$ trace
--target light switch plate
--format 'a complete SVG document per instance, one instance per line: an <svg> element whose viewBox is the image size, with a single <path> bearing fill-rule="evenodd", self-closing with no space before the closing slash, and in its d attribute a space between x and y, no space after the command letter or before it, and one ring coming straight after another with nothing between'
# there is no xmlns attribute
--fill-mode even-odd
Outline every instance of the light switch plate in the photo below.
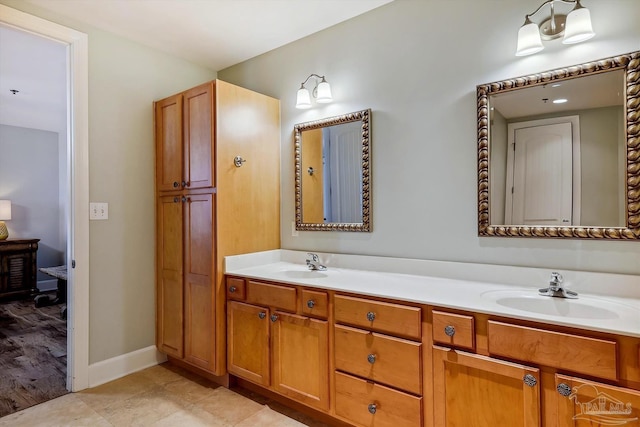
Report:
<svg viewBox="0 0 640 427"><path fill-rule="evenodd" d="M108 203L100 202L90 202L90 220L108 220Z"/></svg>

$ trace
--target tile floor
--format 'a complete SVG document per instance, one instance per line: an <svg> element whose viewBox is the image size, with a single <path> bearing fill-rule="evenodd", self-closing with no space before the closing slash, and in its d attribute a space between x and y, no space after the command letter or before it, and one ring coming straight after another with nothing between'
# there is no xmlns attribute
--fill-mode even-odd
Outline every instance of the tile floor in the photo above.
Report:
<svg viewBox="0 0 640 427"><path fill-rule="evenodd" d="M305 426L322 427L326 425L243 389L231 390L221 387L181 369L165 363L82 392L72 393L7 416L0 418L0 427L37 426L49 427L56 426L124 426L195 427L199 426L222 427L301 427Z"/></svg>

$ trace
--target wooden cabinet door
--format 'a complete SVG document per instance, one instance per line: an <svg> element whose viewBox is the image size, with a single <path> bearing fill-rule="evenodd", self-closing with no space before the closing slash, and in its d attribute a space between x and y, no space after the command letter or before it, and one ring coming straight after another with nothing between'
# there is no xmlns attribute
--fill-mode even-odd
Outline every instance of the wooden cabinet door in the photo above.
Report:
<svg viewBox="0 0 640 427"><path fill-rule="evenodd" d="M215 174L214 167L215 163L214 136L213 93L213 83L209 82L184 92L184 117L183 121L184 141L184 168L183 177L184 187L191 189L213 187Z"/></svg>
<svg viewBox="0 0 640 427"><path fill-rule="evenodd" d="M233 374L258 384L268 386L270 382L269 331L269 309L233 301L229 301L227 305L227 366L229 373Z"/></svg>
<svg viewBox="0 0 640 427"><path fill-rule="evenodd" d="M276 391L288 397L322 410L328 410L329 405L328 328L328 322L311 318L279 312L274 312L271 318L272 328L272 355L273 373L272 386Z"/></svg>
<svg viewBox="0 0 640 427"><path fill-rule="evenodd" d="M155 103L155 128L156 150L156 185L158 191L180 190L183 179L183 154L182 131L182 94L178 94Z"/></svg>
<svg viewBox="0 0 640 427"><path fill-rule="evenodd" d="M172 356L179 358L183 357L183 238L183 204L180 196L162 196L158 198L157 215L157 316L156 324L157 328L156 336L157 346L160 351Z"/></svg>
<svg viewBox="0 0 640 427"><path fill-rule="evenodd" d="M434 426L439 427L463 426L468 427L504 426L515 427L540 427L540 378L538 369L486 357L434 346L433 351L434 389ZM527 385L524 380L531 384L535 381L536 385Z"/></svg>
<svg viewBox="0 0 640 427"><path fill-rule="evenodd" d="M184 199L184 249L185 317L184 321L185 345L185 360L209 371L215 371L215 350L214 306L215 301L214 284L214 267L215 263L214 244L215 238L212 220L215 207L213 194L187 194Z"/></svg>
<svg viewBox="0 0 640 427"><path fill-rule="evenodd" d="M573 377L556 374L556 394L558 401L558 426L567 427L602 427L616 425L627 427L640 427L640 391L583 380Z"/></svg>

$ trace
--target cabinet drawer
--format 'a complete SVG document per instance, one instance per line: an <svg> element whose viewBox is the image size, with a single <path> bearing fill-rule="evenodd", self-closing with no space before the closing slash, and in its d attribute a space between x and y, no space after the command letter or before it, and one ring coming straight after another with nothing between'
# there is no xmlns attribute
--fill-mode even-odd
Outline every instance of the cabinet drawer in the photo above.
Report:
<svg viewBox="0 0 640 427"><path fill-rule="evenodd" d="M488 321L488 338L489 354L501 356L584 374L613 380L617 380L617 365L616 361L617 347L617 342L586 337L565 333L561 333L521 326L507 324L494 321Z"/></svg>
<svg viewBox="0 0 640 427"><path fill-rule="evenodd" d="M334 329L335 333L335 368L344 371L417 394L421 394L421 344L415 342L344 326L336 325Z"/></svg>
<svg viewBox="0 0 640 427"><path fill-rule="evenodd" d="M244 279L229 277L231 278L227 278L226 285L227 283L226 290L226 295L228 299L239 300L244 300L246 295L245 283Z"/></svg>
<svg viewBox="0 0 640 427"><path fill-rule="evenodd" d="M339 323L345 323L366 328L372 330L405 336L419 340L421 337L421 309L417 307L413 307L358 298L337 295L335 298L335 320Z"/></svg>
<svg viewBox="0 0 640 427"><path fill-rule="evenodd" d="M335 407L336 414L360 426L377 427L398 427L421 426L422 398L413 396L370 382L359 379L336 371L335 376L336 402Z"/></svg>
<svg viewBox="0 0 640 427"><path fill-rule="evenodd" d="M433 339L435 342L451 346L466 348L474 350L474 318L471 316L454 314L433 310Z"/></svg>
<svg viewBox="0 0 640 427"><path fill-rule="evenodd" d="M309 316L322 318L326 319L328 316L328 297L326 292L315 291L304 289L301 290L302 308L302 313Z"/></svg>
<svg viewBox="0 0 640 427"><path fill-rule="evenodd" d="M246 287L246 301L254 304L276 308L286 311L295 312L296 310L296 289L292 287L268 284L249 280Z"/></svg>

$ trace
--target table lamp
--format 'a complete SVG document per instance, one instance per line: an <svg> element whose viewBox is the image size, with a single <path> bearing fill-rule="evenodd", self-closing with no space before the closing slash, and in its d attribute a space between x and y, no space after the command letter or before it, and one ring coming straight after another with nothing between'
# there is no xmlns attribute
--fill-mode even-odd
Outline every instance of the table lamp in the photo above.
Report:
<svg viewBox="0 0 640 427"><path fill-rule="evenodd" d="M4 221L7 220L11 220L11 200L0 200L0 241L8 239L9 234L6 225Z"/></svg>

